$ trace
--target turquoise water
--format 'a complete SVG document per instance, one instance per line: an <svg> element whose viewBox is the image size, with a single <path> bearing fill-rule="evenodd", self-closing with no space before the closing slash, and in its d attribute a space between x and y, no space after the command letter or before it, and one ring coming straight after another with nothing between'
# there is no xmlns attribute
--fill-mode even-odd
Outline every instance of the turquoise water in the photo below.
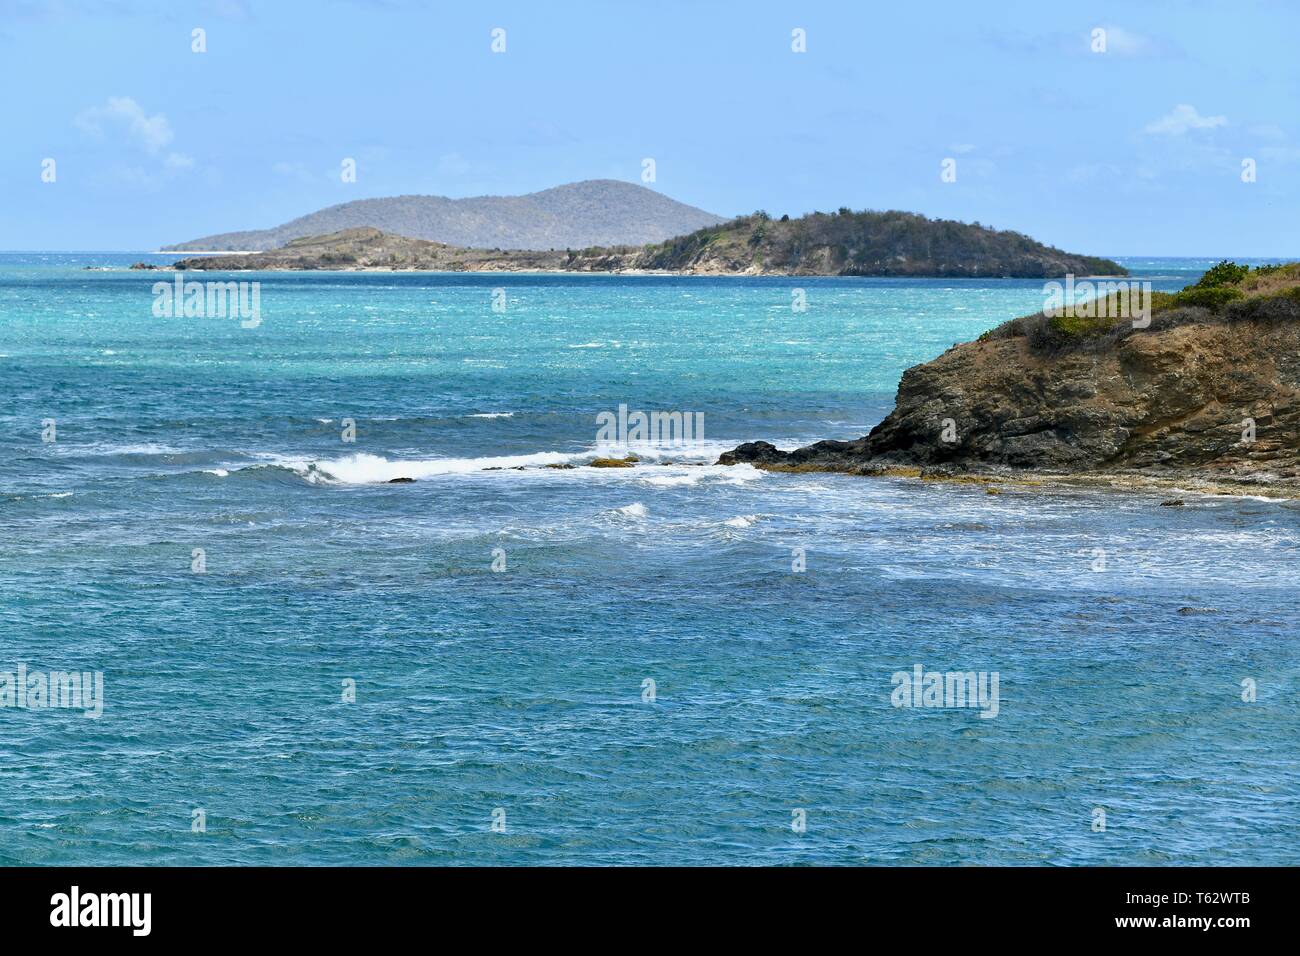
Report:
<svg viewBox="0 0 1300 956"><path fill-rule="evenodd" d="M261 282L261 325L248 330L230 318L155 318L151 285L164 276L122 270L142 255L0 255L0 669L103 671L104 709L98 720L71 709L0 708L0 861L12 864L700 864L1137 864L1298 863L1300 512L1295 504L1185 494L1186 508L1159 507L1164 494L971 488L714 467L718 451L758 437L789 445L862 434L888 411L901 370L1043 302L1041 281L285 274L231 275ZM620 406L704 413L705 439L689 447L644 447L636 469L595 469L597 416ZM914 666L999 674L999 711L892 707L891 675ZM1180 289L1209 262L1132 260L1157 289ZM791 311L794 287L806 290L808 311Z"/></svg>

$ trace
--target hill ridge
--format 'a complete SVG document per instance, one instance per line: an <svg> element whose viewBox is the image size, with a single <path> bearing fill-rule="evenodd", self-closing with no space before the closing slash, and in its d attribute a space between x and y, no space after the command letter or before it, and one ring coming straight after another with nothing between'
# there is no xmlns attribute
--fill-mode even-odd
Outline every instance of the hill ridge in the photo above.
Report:
<svg viewBox="0 0 1300 956"><path fill-rule="evenodd" d="M566 184L517 196L485 195L455 199L444 196L414 194L356 199L328 206L271 228L220 233L162 247L162 251L267 251L282 247L292 239L336 233L351 228L372 227L390 234L469 248L543 250L643 244L661 241L726 221L723 217L692 207L639 184L609 179L595 179Z"/></svg>

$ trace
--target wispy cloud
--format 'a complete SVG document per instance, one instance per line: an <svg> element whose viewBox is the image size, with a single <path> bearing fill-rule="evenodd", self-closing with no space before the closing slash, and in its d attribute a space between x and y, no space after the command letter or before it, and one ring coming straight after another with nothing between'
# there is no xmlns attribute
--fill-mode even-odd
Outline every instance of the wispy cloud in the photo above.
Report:
<svg viewBox="0 0 1300 956"><path fill-rule="evenodd" d="M1105 57L1180 59L1185 55L1180 47L1168 38L1142 34L1114 24L1081 24L1076 29L1043 33L1020 31L1009 29L986 29L982 35L984 41L999 49L1020 56L1035 56L1054 57L1058 55L1085 56L1097 56L1103 53L1095 47L1098 29L1105 31Z"/></svg>
<svg viewBox="0 0 1300 956"><path fill-rule="evenodd" d="M103 139L113 132L124 133L128 140L139 146L152 155L156 155L174 140L174 134L165 115L160 113L150 116L144 108L131 97L110 97L104 105L87 109L74 118L74 125L84 133L96 139Z"/></svg>
<svg viewBox="0 0 1300 956"><path fill-rule="evenodd" d="M1106 41L1106 53L1119 56L1134 57L1154 54L1160 51L1158 45L1150 38L1116 25L1104 25Z"/></svg>
<svg viewBox="0 0 1300 956"><path fill-rule="evenodd" d="M1227 125L1227 118L1221 115L1203 116L1191 104L1178 104L1170 113L1151 122L1145 128L1146 133L1153 135L1181 136L1192 130L1211 129Z"/></svg>
<svg viewBox="0 0 1300 956"><path fill-rule="evenodd" d="M163 113L151 114L132 97L113 96L102 105L85 109L73 118L73 125L94 140L125 151L126 164L108 165L103 168L100 179L116 185L141 186L156 186L194 168L196 164L194 157L168 148L176 137L167 118ZM150 157L150 163L144 165L138 160L141 152Z"/></svg>

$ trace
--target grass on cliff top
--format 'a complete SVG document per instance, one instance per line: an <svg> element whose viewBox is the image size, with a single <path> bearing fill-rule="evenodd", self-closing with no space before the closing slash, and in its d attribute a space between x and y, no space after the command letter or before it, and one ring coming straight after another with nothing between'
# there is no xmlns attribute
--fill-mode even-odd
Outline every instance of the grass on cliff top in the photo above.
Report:
<svg viewBox="0 0 1300 956"><path fill-rule="evenodd" d="M1209 270L1196 282L1175 293L1152 292L1147 295L1125 288L1116 291L1099 282L1097 296L1075 305L1067 314L1048 315L1041 313L1013 320L981 335L980 340L1027 334L1040 345L1061 346L1071 342L1102 338L1131 329L1132 318L1148 307L1152 316L1178 309L1202 309L1216 316L1225 316L1232 306L1246 314L1258 314L1260 307L1300 305L1300 262L1252 267L1224 260Z"/></svg>

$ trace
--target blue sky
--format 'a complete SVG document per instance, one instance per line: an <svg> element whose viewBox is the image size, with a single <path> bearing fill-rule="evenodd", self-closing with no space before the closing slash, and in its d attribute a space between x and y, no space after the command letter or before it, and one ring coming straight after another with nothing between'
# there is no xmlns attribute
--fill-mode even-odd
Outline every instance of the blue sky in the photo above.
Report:
<svg viewBox="0 0 1300 956"><path fill-rule="evenodd" d="M465 3L392 0L169 0L0 0L0 249L145 250L219 231L266 227L348 199L409 193L461 196L523 193L586 178L640 179L642 158L656 159L656 190L725 216L763 208L776 214L840 208L895 208L1015 229L1072 251L1114 255L1300 256L1300 5L1277 2L843 2ZM206 30L207 53L191 52L194 27ZM345 157L357 161L356 183L340 181ZM491 52L491 30L506 30L506 51ZM791 52L794 28L806 30L806 53ZM941 182L943 160L956 159L956 182ZM1091 50L1096 28L1106 30L1106 52ZM1241 181L1245 159L1255 160L1256 182ZM45 159L55 159L55 182L41 181Z"/></svg>

